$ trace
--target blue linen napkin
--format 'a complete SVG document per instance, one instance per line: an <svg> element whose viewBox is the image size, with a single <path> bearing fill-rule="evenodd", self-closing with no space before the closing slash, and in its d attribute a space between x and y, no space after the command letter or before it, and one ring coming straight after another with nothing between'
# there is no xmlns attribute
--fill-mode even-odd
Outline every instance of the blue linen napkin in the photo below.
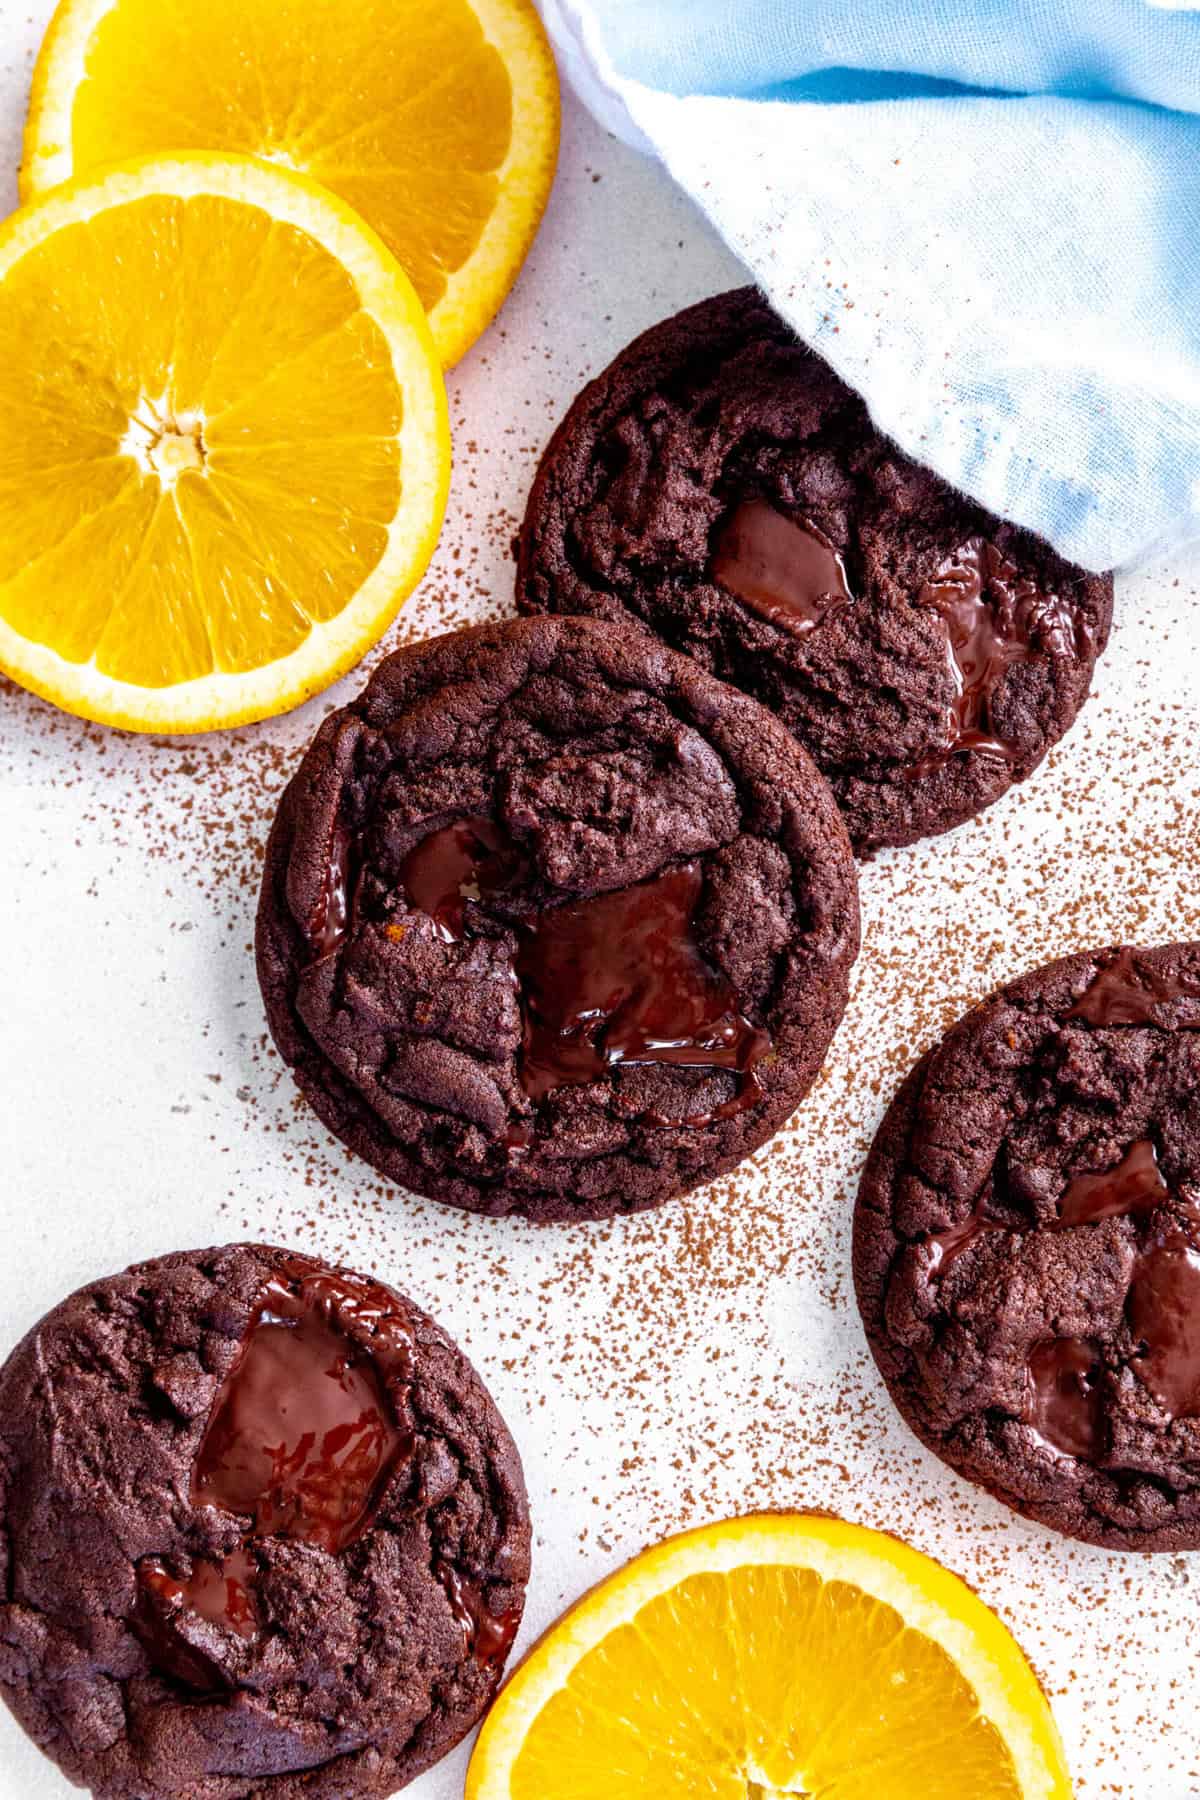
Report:
<svg viewBox="0 0 1200 1800"><path fill-rule="evenodd" d="M1200 0L539 0L569 76L605 125L654 150L710 218L783 315L865 397L880 428L967 494L1049 538L1063 554L1091 569L1128 565L1200 535Z"/></svg>

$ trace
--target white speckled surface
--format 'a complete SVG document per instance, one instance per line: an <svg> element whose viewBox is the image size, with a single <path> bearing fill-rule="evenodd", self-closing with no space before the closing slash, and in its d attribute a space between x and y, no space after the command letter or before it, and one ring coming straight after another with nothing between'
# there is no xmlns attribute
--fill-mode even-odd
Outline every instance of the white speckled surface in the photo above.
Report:
<svg viewBox="0 0 1200 1800"><path fill-rule="evenodd" d="M753 1506L816 1505L899 1531L961 1572L1012 1623L1053 1696L1081 1800L1190 1800L1200 1792L1200 1723L1195 1704L1200 1557L1134 1559L1069 1545L1015 1518L942 1468L899 1424L867 1355L849 1284L849 1210L863 1154L889 1096L913 1057L973 998L1026 967L1067 950L1125 938L1153 942L1200 932L1200 558L1121 583L1114 642L1084 717L1035 778L975 823L934 844L886 856L863 873L866 942L851 1006L818 1089L787 1131L735 1178L661 1213L572 1232L477 1220L386 1190L314 1124L267 1045L249 948L260 855L275 797L326 706L358 688L361 676L289 720L192 743L134 742L60 716L17 690L0 686L0 990L3 994L0 1351L72 1287L139 1257L248 1235L306 1247L382 1273L435 1313L471 1355L499 1400L525 1454L536 1527L536 1565L523 1644L587 1586L663 1531ZM448 526L434 568L389 643L512 609L510 543L541 446L576 388L637 330L684 303L735 282L739 272L663 177L569 109L561 178L537 251L502 319L451 381L458 462ZM0 167L14 168L31 57L50 6L0 4ZM0 1800L52 1800L71 1791L4 1715L0 1717ZM457 1800L466 1759L462 1750L409 1791L415 1800Z"/></svg>

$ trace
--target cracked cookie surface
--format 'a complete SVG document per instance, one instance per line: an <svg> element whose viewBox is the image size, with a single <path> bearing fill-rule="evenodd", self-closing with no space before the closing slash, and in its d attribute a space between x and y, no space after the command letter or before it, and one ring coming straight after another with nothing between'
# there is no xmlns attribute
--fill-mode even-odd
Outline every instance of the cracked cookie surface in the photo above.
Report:
<svg viewBox="0 0 1200 1800"><path fill-rule="evenodd" d="M23 1727L74 1781L107 1800L356 1800L392 1794L448 1751L474 1724L494 1694L520 1617L529 1570L530 1528L519 1458L504 1423L471 1366L436 1324L391 1289L294 1254L253 1244L167 1256L79 1290L34 1327L0 1372L0 1688Z"/></svg>
<svg viewBox="0 0 1200 1800"><path fill-rule="evenodd" d="M269 841L258 925L258 970L273 1036L312 1105L353 1150L405 1187L477 1212L552 1220L593 1219L657 1204L729 1169L769 1138L808 1093L841 1017L859 932L856 876L848 841L830 792L801 748L766 710L643 634L587 620L536 619L478 628L398 652L383 663L358 701L325 722L284 797Z"/></svg>
<svg viewBox="0 0 1200 1800"><path fill-rule="evenodd" d="M638 624L766 704L803 743L833 787L859 854L946 830L977 814L1034 769L1082 707L1112 620L1112 580L1071 567L1044 542L996 518L908 459L873 428L864 404L821 359L801 345L752 288L709 299L656 326L625 349L577 399L545 453L519 539L518 599L525 611L579 614Z"/></svg>
<svg viewBox="0 0 1200 1800"><path fill-rule="evenodd" d="M885 1118L864 1172L855 1215L854 1276L868 1340L896 1405L920 1438L955 1469L1025 1514L1066 1534L1119 1549L1182 1550L1200 1548L1200 944L1116 949L1073 956L1026 975L969 1013L912 1071Z"/></svg>

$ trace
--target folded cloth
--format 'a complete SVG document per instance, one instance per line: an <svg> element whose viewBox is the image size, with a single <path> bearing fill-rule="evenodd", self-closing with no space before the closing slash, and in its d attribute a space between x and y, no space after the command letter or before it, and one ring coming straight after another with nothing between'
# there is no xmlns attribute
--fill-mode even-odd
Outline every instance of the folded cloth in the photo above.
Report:
<svg viewBox="0 0 1200 1800"><path fill-rule="evenodd" d="M539 0L569 77L604 124L657 153L718 229L789 323L866 398L877 425L907 451L988 507L1044 535L1066 556L1092 570L1131 564L1200 535L1200 0L738 0Z"/></svg>

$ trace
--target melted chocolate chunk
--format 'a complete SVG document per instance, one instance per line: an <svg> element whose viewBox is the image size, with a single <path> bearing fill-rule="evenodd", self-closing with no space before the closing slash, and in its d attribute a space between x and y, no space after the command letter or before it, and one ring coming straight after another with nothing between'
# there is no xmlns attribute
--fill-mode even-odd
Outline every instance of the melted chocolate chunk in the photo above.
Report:
<svg viewBox="0 0 1200 1800"><path fill-rule="evenodd" d="M1188 1231L1175 1226L1157 1235L1139 1256L1127 1303L1127 1319L1140 1347L1130 1362L1134 1372L1171 1418L1188 1418L1200 1415L1200 1219Z"/></svg>
<svg viewBox="0 0 1200 1800"><path fill-rule="evenodd" d="M947 625L950 669L956 691L947 722L947 740L942 747L905 771L908 778L915 781L939 767L956 754L973 751L1013 761L1016 747L997 733L991 715L991 697L1008 669L1042 654L1063 657L1079 654L1075 616L1059 599L1046 596L985 538L970 538L921 591L917 604L937 611Z"/></svg>
<svg viewBox="0 0 1200 1800"><path fill-rule="evenodd" d="M750 500L738 506L723 525L716 543L711 566L712 579L765 619L802 635L821 623L828 612L852 600L843 559L826 537L811 524L794 522L764 500Z"/></svg>
<svg viewBox="0 0 1200 1800"><path fill-rule="evenodd" d="M1154 1144L1148 1140L1139 1140L1133 1144L1119 1163L1109 1170L1096 1174L1085 1174L1073 1178L1060 1201L1059 1216L1063 1226L1083 1225L1110 1218L1135 1215L1153 1210L1169 1196L1170 1190L1161 1173Z"/></svg>
<svg viewBox="0 0 1200 1800"><path fill-rule="evenodd" d="M930 1275L939 1280L944 1277L955 1260L964 1252L984 1233L1007 1228L989 1214L985 1202L981 1201L966 1219L942 1232L930 1235L928 1239L932 1254L929 1270Z"/></svg>
<svg viewBox="0 0 1200 1800"><path fill-rule="evenodd" d="M1151 1212L1171 1195L1159 1168L1156 1148L1150 1140L1138 1140L1114 1168L1095 1174L1084 1174L1071 1179L1060 1201L1059 1222L1064 1228L1097 1222L1104 1219ZM931 1234L928 1240L933 1253L929 1274L939 1279L944 1277L952 1263L984 1233L1009 1228L989 1213L986 1201L981 1201L965 1219L941 1233Z"/></svg>
<svg viewBox="0 0 1200 1800"><path fill-rule="evenodd" d="M352 900L351 855L351 835L340 823L334 828L325 885L317 915L309 924L308 935L316 961L332 954L340 947L349 926Z"/></svg>
<svg viewBox="0 0 1200 1800"><path fill-rule="evenodd" d="M1200 1008L1194 1018L1163 1019L1162 1009L1180 1001L1192 1000L1200 1002L1200 988L1172 975L1160 975L1156 970L1136 963L1134 950L1124 946L1096 976L1079 999L1064 1016L1066 1020L1079 1020L1096 1027L1137 1026L1153 1025L1170 1029L1200 1029Z"/></svg>
<svg viewBox="0 0 1200 1800"><path fill-rule="evenodd" d="M1099 1361L1097 1345L1086 1340L1068 1337L1048 1340L1034 1347L1027 1363L1026 1419L1044 1440L1061 1453L1094 1462L1103 1454L1105 1437L1103 1396L1097 1384Z"/></svg>
<svg viewBox="0 0 1200 1800"><path fill-rule="evenodd" d="M444 941L461 942L466 929L466 906L469 901L477 902L507 889L519 873L523 862L513 844L491 820L470 817L427 835L407 855L400 870L400 885L410 904L433 919Z"/></svg>
<svg viewBox="0 0 1200 1800"><path fill-rule="evenodd" d="M760 1093L754 1067L769 1047L769 1038L741 1014L732 986L705 961L690 930L703 887L702 867L694 861L636 886L548 909L521 932L515 966L524 1021L520 1083L535 1102L558 1088L601 1080L615 1065L655 1063L726 1069L739 1077L738 1093L718 1111L681 1120L660 1120L664 1126L699 1126L752 1106ZM446 942L459 942L469 931L464 911L467 900L482 901L508 887L524 862L515 846L490 821L471 819L429 834L407 855L400 882L411 905L433 918ZM517 1154L529 1147L531 1129L518 1121L506 1134L506 1148Z"/></svg>
<svg viewBox="0 0 1200 1800"><path fill-rule="evenodd" d="M769 1038L743 1016L730 983L706 962L693 936L692 921L704 887L701 866L693 861L637 886L547 910L521 942L516 963L525 1020L521 1081L534 1101L562 1086L586 1084L604 1077L615 1065L655 1063L726 1070L739 1076L739 1094L716 1113L661 1123L699 1126L753 1104L759 1093L754 1067L769 1047Z"/></svg>
<svg viewBox="0 0 1200 1800"><path fill-rule="evenodd" d="M255 1536L290 1536L338 1553L367 1529L384 1479L411 1450L411 1435L395 1418L395 1387L408 1381L413 1347L407 1325L385 1291L359 1278L307 1271L294 1280L272 1280L261 1297L243 1350L221 1389L192 1475L192 1504L253 1516ZM342 1320L371 1335L369 1354L347 1334Z"/></svg>
<svg viewBox="0 0 1200 1800"><path fill-rule="evenodd" d="M157 1669L201 1693L216 1693L229 1684L223 1665L201 1645L190 1641L197 1620L215 1624L248 1643L257 1637L260 1623L253 1590L258 1570L244 1545L220 1563L196 1560L188 1577L174 1577L159 1559L146 1559L138 1568L138 1599L132 1623Z"/></svg>
<svg viewBox="0 0 1200 1800"><path fill-rule="evenodd" d="M462 1629L469 1652L477 1663L485 1667L502 1664L507 1656L520 1622L520 1608L503 1608L495 1614L488 1607L478 1585L448 1562L441 1562L436 1571L446 1593L455 1619Z"/></svg>
<svg viewBox="0 0 1200 1800"><path fill-rule="evenodd" d="M252 1518L252 1529L240 1548L219 1564L199 1561L188 1578L175 1578L155 1559L141 1566L139 1581L157 1599L155 1644L160 1651L172 1617L184 1607L246 1639L255 1636L259 1621L254 1596L256 1568L248 1548L252 1539L283 1535L338 1553L367 1531L388 1478L413 1449L404 1396L412 1371L413 1344L408 1324L386 1291L364 1278L295 1264L269 1281L258 1300L244 1344L218 1395L192 1471L190 1503ZM369 1351L347 1333L350 1327L371 1340ZM174 1653L167 1665L179 1673L183 1665Z"/></svg>
<svg viewBox="0 0 1200 1800"><path fill-rule="evenodd" d="M145 1566L142 1577L146 1586L171 1608L186 1606L205 1620L220 1624L246 1639L254 1638L258 1628L258 1617L253 1595L256 1568L247 1549L243 1546L219 1564L207 1561L196 1561L188 1578L176 1578L160 1563L153 1562Z"/></svg>

